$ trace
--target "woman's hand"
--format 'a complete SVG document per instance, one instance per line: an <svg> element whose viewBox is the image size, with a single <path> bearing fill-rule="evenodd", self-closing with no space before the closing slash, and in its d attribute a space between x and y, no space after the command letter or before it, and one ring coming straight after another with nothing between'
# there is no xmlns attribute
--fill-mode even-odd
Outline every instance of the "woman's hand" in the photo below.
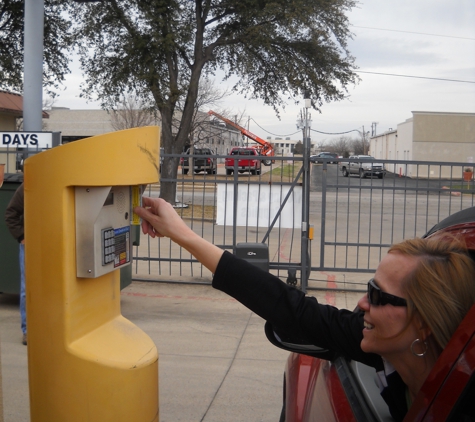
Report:
<svg viewBox="0 0 475 422"><path fill-rule="evenodd" d="M138 207L134 208L134 212L142 219L141 227L144 234L147 234L154 238L157 236L160 237L168 237L180 244L180 241L185 237L190 234L191 230L178 215L173 207L167 202L160 198L156 198L142 197L142 207Z"/></svg>
<svg viewBox="0 0 475 422"><path fill-rule="evenodd" d="M223 250L204 239L190 229L180 217L172 206L164 200L159 198L142 197L142 207L135 207L134 211L138 216L142 218L142 232L153 237L168 237L173 241L187 250L206 267L207 267L213 274L223 253Z"/></svg>

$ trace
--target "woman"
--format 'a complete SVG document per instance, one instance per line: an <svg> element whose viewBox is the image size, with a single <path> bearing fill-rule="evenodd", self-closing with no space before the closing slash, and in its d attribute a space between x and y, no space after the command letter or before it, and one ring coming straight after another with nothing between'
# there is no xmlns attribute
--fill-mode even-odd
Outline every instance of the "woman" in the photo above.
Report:
<svg viewBox="0 0 475 422"><path fill-rule="evenodd" d="M208 242L192 231L181 219L170 204L161 199L154 199L143 197L143 206L133 209L142 219L142 231L153 237L166 236L187 250L214 274L212 286L225 292L271 323L280 339L294 343L314 344L374 367L378 373L381 392L395 421L402 420L441 352L464 316L475 302L475 265L462 245L454 240L450 242L433 239L412 239L393 246L380 263L373 278L368 282L368 293L357 302L361 313L319 304L314 297L308 297L302 292L287 285L271 274L261 270Z"/></svg>

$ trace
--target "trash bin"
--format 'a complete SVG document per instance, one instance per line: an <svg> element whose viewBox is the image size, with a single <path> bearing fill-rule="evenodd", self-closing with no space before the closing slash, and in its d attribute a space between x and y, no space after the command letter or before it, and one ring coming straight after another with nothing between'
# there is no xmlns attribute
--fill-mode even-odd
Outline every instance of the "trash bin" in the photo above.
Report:
<svg viewBox="0 0 475 422"><path fill-rule="evenodd" d="M5 212L8 205L15 192L23 181L23 173L6 173L4 179L3 185L0 190L0 266L2 273L0 280L0 293L20 294L20 279L19 256L19 243L13 238L6 225L5 220Z"/></svg>

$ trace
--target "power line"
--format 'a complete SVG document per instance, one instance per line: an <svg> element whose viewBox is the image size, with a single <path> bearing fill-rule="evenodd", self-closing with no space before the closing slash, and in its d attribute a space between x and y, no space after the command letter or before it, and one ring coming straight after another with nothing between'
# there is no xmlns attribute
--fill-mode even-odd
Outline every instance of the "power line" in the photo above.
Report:
<svg viewBox="0 0 475 422"><path fill-rule="evenodd" d="M294 135L298 133L300 133L300 131L299 131L289 134L282 135L273 133L268 131L261 126L252 118L250 118L260 129L271 135L281 137L290 136Z"/></svg>
<svg viewBox="0 0 475 422"><path fill-rule="evenodd" d="M259 128L269 134L274 135L272 136L282 137L295 135L296 134L301 132L299 131L289 134L281 135L283 134L276 134L268 131L261 126L252 118L250 118ZM356 131L359 132L359 130L358 129L354 129L349 131L343 132L334 133L324 132L318 131L310 128L311 131L316 132L321 134L332 135L336 135L345 134Z"/></svg>
<svg viewBox="0 0 475 422"><path fill-rule="evenodd" d="M355 72L359 73L374 74L379 75L392 76L410 78L424 79L431 80L445 81L452 82L468 83L475 84L475 81L469 81L452 79L442 78L429 77L410 75L395 74L389 73L375 72L356 70Z"/></svg>
<svg viewBox="0 0 475 422"><path fill-rule="evenodd" d="M356 28L361 28L366 29L383 31L404 33L422 35L439 37L450 38L459 39L470 40L475 41L475 38L466 37L452 36L448 35L436 34L418 32L410 31L398 30L381 28L369 27L364 26L350 25Z"/></svg>
<svg viewBox="0 0 475 422"><path fill-rule="evenodd" d="M350 133L356 131L356 132L360 132L360 130L356 129L351 130L344 132L334 132L336 133L328 132L324 132L313 129L310 128L311 131L316 132L321 134L332 135L340 135ZM283 134L276 134L268 131L261 126L252 118L250 118L260 129L274 136L280 137L291 136L301 132L299 131L289 134L281 135Z"/></svg>
<svg viewBox="0 0 475 422"><path fill-rule="evenodd" d="M345 134L356 131L359 132L361 132L357 129L355 129L344 132L333 133L325 132L318 131L310 128L311 131L316 132L321 134L332 135L340 135Z"/></svg>

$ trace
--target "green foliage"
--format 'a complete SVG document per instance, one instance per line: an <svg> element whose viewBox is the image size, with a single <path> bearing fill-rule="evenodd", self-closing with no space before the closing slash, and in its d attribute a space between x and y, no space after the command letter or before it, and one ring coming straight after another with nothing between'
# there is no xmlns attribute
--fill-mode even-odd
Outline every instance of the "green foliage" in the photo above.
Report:
<svg viewBox="0 0 475 422"><path fill-rule="evenodd" d="M289 101L298 101L307 90L317 109L325 102L343 99L348 86L357 82L354 61L347 49L347 40L351 36L345 12L355 5L355 0L116 0L109 0L100 3L80 4L69 3L71 18L75 22L77 34L81 42L81 63L87 77L83 96L97 97L105 108L113 108L123 93L132 92L147 100L152 100L162 116L162 145L167 153L180 153L190 133L200 78L212 74L218 69L224 70L227 77L238 76L234 89L251 98L256 98L273 107L276 112ZM182 103L180 124L177 131L172 132L173 114ZM177 161L162 169L162 175L174 176L178 165ZM167 200L174 201L174 190L168 192L166 184L160 194L168 196Z"/></svg>
<svg viewBox="0 0 475 422"><path fill-rule="evenodd" d="M295 144L294 149L294 154L303 154L304 149L301 141L299 141Z"/></svg>
<svg viewBox="0 0 475 422"><path fill-rule="evenodd" d="M2 0L0 7L0 89L21 92L23 88L23 38L24 0ZM45 0L44 5L45 10L44 43L43 83L46 88L55 88L64 80L64 76L68 73L68 64L67 51L72 46L73 40L69 32L70 24L64 17L61 12L64 2L60 0ZM49 95L54 95L50 90Z"/></svg>
<svg viewBox="0 0 475 422"><path fill-rule="evenodd" d="M354 5L353 0L273 0L219 1L151 0L109 1L87 5L71 5L74 9L72 17L77 23L83 42L83 65L88 76L87 93L97 93L106 107L114 104L123 91L133 89L154 97L158 108L171 106L178 97L186 96L198 81L202 71L207 73L223 67L229 77L233 75L240 77L235 89L254 98L259 98L277 110L288 99L298 100L306 89L318 108L324 101L342 100L347 86L356 82L353 61L346 48L346 42L350 36L345 12Z"/></svg>

